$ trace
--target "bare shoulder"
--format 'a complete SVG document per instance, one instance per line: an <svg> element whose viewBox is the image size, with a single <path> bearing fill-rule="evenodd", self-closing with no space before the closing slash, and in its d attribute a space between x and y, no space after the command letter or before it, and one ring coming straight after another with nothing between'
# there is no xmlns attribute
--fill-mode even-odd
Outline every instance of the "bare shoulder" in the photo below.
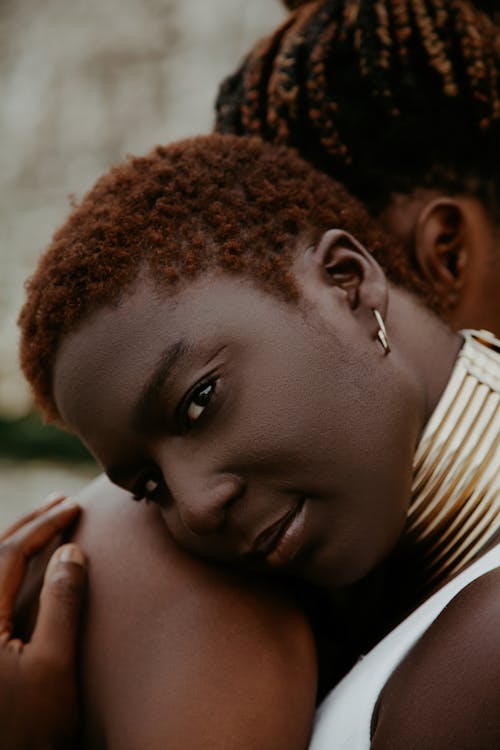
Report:
<svg viewBox="0 0 500 750"><path fill-rule="evenodd" d="M89 592L83 639L84 656L83 665L84 694L87 707L87 746L94 748L101 746L121 750L140 747L157 748L252 748L306 748L314 710L316 671L314 644L306 620L286 598L256 582L244 581L184 555L172 542L155 507L132 502L128 495L101 478L82 494L83 516L75 537L89 558Z"/></svg>
<svg viewBox="0 0 500 750"><path fill-rule="evenodd" d="M376 726L372 742L374 750L425 748L431 750L491 750L500 746L500 567L471 582L453 599L411 651L386 684L380 699Z"/></svg>

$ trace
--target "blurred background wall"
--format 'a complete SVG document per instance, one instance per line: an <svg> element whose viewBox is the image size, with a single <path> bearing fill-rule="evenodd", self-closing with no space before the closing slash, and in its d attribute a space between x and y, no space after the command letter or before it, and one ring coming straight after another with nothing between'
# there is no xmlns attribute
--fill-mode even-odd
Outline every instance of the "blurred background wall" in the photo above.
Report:
<svg viewBox="0 0 500 750"><path fill-rule="evenodd" d="M103 171L129 153L143 153L157 143L209 131L213 120L213 104L219 80L234 69L248 47L277 24L285 12L277 0L46 0L3 0L0 4L0 144L0 526L56 489L72 493L98 471L76 444L61 433L42 426L31 408L31 400L18 369L16 319L23 295L23 280L34 268L37 257L67 213L71 194L79 198Z"/></svg>

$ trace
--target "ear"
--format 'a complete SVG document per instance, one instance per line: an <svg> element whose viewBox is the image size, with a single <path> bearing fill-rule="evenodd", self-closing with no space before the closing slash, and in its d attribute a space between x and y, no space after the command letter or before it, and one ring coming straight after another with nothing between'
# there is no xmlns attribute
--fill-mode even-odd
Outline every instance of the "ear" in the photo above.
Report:
<svg viewBox="0 0 500 750"><path fill-rule="evenodd" d="M346 303L357 318L366 322L375 337L378 329L373 313L376 308L384 319L387 311L389 289L387 279L384 272L373 256L350 233L337 229L332 229L323 234L317 245L306 249L297 265L297 274L307 296L316 299L325 295L333 297L338 301Z"/></svg>
<svg viewBox="0 0 500 750"><path fill-rule="evenodd" d="M432 201L424 207L417 219L415 237L415 255L420 270L425 279L428 280L443 300L450 308L458 302L459 293L464 282L467 257L470 250L468 246L467 218L459 201L452 198L441 197Z"/></svg>

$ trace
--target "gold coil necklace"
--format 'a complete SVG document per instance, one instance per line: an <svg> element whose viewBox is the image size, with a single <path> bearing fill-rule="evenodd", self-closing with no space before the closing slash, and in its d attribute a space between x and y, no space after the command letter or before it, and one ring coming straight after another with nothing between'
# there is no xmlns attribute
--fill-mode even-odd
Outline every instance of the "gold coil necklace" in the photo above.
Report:
<svg viewBox="0 0 500 750"><path fill-rule="evenodd" d="M461 331L464 341L449 382L421 437L414 459L412 494L408 515L405 542L412 551L411 556L419 570L418 578L425 587L435 587L459 571L496 537L500 528L500 341L487 331Z"/></svg>

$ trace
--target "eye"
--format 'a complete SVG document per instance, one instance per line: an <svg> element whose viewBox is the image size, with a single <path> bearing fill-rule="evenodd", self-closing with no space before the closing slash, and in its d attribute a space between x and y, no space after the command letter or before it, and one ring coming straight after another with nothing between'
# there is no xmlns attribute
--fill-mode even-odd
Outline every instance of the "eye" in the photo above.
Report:
<svg viewBox="0 0 500 750"><path fill-rule="evenodd" d="M144 500L153 502L157 501L159 492L164 488L164 481L161 475L149 476L143 478L138 486L134 489L133 494L135 500Z"/></svg>
<svg viewBox="0 0 500 750"><path fill-rule="evenodd" d="M161 482L153 479L148 479L145 484L145 488L144 486L146 496L153 494L158 488Z"/></svg>
<svg viewBox="0 0 500 750"><path fill-rule="evenodd" d="M188 427L192 425L198 420L205 410L215 392L216 382L215 380L211 380L200 385L191 393L186 402L184 411L186 424Z"/></svg>

